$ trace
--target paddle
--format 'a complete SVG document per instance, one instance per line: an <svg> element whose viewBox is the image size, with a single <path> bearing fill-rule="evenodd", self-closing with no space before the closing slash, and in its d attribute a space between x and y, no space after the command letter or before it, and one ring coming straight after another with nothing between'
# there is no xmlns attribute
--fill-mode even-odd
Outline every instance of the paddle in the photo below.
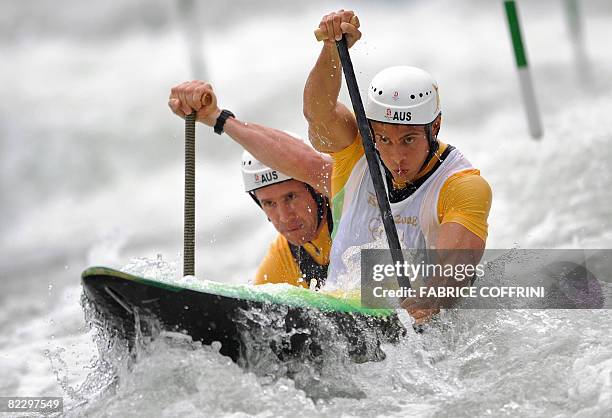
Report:
<svg viewBox="0 0 612 418"><path fill-rule="evenodd" d="M195 127L196 111L191 111L193 112L185 117L185 185L184 208L184 265L183 276L195 276Z"/></svg>
<svg viewBox="0 0 612 418"><path fill-rule="evenodd" d="M354 112L357 120L359 132L361 137L369 170L372 178L378 204L393 262L395 264L404 262L397 231L393 218L381 171L372 136L371 128L367 119L365 113L348 48L345 35L343 35L342 39L335 42L337 47ZM400 287L411 288L409 279L400 276L398 283Z"/></svg>

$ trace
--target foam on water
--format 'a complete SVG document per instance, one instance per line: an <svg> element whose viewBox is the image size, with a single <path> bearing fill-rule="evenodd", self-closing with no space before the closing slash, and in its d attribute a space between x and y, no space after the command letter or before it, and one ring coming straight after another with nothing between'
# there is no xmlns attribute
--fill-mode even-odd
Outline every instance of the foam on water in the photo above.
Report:
<svg viewBox="0 0 612 418"><path fill-rule="evenodd" d="M219 345L208 347L195 344L186 335L164 332L151 343L141 345L136 355L127 355L125 348L118 350L109 334L97 339L101 357L88 380L107 383L106 388L91 384L66 391L78 399L91 399L73 404L69 415L108 416L130 414L162 416L185 413L201 416L232 416L239 414L334 416L345 414L360 416L398 415L433 416L514 415L534 416L556 414L575 414L587 416L603 416L612 406L609 375L611 371L612 338L602 325L612 320L610 310L491 310L456 310L444 312L420 334L410 333L397 344L382 346L387 358L381 362L353 363L343 353L345 344L339 336L329 335L321 361L281 361L265 347L279 336L273 322L283 318L267 312L251 311L246 313L245 329L250 337L246 358L240 367L218 353ZM176 271L158 259L136 260L130 264L130 272L175 281ZM407 325L412 321L402 312L402 319ZM612 296L612 285L605 291L608 298Z"/></svg>
<svg viewBox="0 0 612 418"><path fill-rule="evenodd" d="M323 363L279 363L278 358L270 359L262 349L275 335L254 335L254 343L260 342L250 359L240 367L218 353L219 346L203 347L181 334L163 333L149 345L142 346L137 359L112 387L112 391L71 410L75 416L111 416L128 414L167 416L181 412L203 416L233 416L239 414L334 416L345 414L359 416L439 416L580 414L600 417L611 408L609 375L612 370L610 361L612 337L598 325L612 319L610 311L573 310L537 311L525 310L462 310L445 312L427 327L423 334L410 334L397 345L385 345L386 361L352 364L339 350L342 346L331 337ZM263 325L260 331L265 333L274 317L251 311L251 319ZM108 349L101 354L117 364L130 362L124 352L114 361ZM88 399L87 388L81 388L76 397ZM290 370L291 379L285 377Z"/></svg>

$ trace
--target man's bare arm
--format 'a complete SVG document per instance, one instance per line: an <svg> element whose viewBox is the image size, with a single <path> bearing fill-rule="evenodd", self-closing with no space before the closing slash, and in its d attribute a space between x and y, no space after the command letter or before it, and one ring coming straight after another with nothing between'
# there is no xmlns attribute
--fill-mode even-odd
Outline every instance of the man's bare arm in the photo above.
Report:
<svg viewBox="0 0 612 418"><path fill-rule="evenodd" d="M436 244L437 253L434 262L442 266L456 266L460 264L476 266L482 258L486 244L484 240L459 223L449 222L441 225ZM402 304L415 319L416 324L424 324L444 306L450 306L457 300L454 298L407 298ZM428 287L462 287L471 285L471 280L466 279L458 281L453 277L432 277L428 283Z"/></svg>
<svg viewBox="0 0 612 418"><path fill-rule="evenodd" d="M328 153L340 151L348 146L354 141L357 134L357 125L355 117L347 107L338 101L342 80L342 70L335 42L345 33L350 48L361 36L358 27L349 23L354 14L352 11L341 11L324 16L320 23L319 28L327 39L324 43L321 52L315 65L311 71L305 85L303 100L303 107L304 115L309 124L309 138L314 147L319 151Z"/></svg>
<svg viewBox="0 0 612 418"><path fill-rule="evenodd" d="M318 152L300 140L282 131L253 123L242 122L236 119L230 118L225 125L225 132L256 158L264 164L292 177L297 180L307 183L326 196L330 196L331 186L331 175L332 163L330 157Z"/></svg>
<svg viewBox="0 0 612 418"><path fill-rule="evenodd" d="M296 179L309 184L323 194L329 196L331 188L331 158L321 154L300 140L282 131L253 123L248 123L232 118L228 118L223 129L228 135L264 164ZM221 111L217 105L217 97L210 84L200 81L190 81L172 88L168 103L173 112L183 118L195 109L197 121L213 127Z"/></svg>
<svg viewBox="0 0 612 418"><path fill-rule="evenodd" d="M436 248L444 250L459 250L457 251L446 251L447 255L443 261L447 264L465 264L476 265L483 256L486 244L484 240L459 223L453 222L441 224L436 244Z"/></svg>

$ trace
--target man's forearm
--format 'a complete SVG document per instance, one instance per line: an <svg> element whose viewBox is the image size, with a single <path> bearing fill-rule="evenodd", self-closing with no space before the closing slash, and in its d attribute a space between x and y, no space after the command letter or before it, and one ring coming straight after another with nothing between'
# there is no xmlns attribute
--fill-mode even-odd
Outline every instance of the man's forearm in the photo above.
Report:
<svg viewBox="0 0 612 418"><path fill-rule="evenodd" d="M327 153L340 151L350 145L355 139L357 132L357 126L355 118L348 108L338 101L339 94L342 81L342 70L337 51L334 44L325 44L318 59L307 80L304 92L304 114L309 124L309 139L316 150Z"/></svg>
<svg viewBox="0 0 612 418"><path fill-rule="evenodd" d="M325 43L315 65L311 71L306 82L304 93L303 111L306 118L310 123L320 123L324 122L332 116L337 104L342 81L342 71L337 50L335 46L330 43Z"/></svg>
<svg viewBox="0 0 612 418"><path fill-rule="evenodd" d="M280 130L249 122L247 123L230 117L225 124L224 131L233 139L262 163L295 179L309 184L325 195L330 195L331 163L328 157L322 155L303 142Z"/></svg>

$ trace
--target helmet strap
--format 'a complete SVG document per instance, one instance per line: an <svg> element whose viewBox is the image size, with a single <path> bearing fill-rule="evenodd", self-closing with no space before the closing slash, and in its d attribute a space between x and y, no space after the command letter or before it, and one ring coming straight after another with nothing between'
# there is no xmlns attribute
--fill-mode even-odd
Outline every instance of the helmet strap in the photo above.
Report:
<svg viewBox="0 0 612 418"><path fill-rule="evenodd" d="M323 220L324 216L325 209L326 203L326 198L322 194L317 192L313 187L308 184L304 183L306 187L312 196L316 203L317 207L317 229L319 228Z"/></svg>
<svg viewBox="0 0 612 418"><path fill-rule="evenodd" d="M425 126L425 132L429 147L428 155L419 170L419 171L423 170L425 167L437 152L439 148L439 142L437 141L437 137L434 137L433 132L432 125L433 127L433 121Z"/></svg>
<svg viewBox="0 0 612 418"><path fill-rule="evenodd" d="M251 191L247 192L255 202L260 208L262 207L261 204L257 198L254 191Z"/></svg>

